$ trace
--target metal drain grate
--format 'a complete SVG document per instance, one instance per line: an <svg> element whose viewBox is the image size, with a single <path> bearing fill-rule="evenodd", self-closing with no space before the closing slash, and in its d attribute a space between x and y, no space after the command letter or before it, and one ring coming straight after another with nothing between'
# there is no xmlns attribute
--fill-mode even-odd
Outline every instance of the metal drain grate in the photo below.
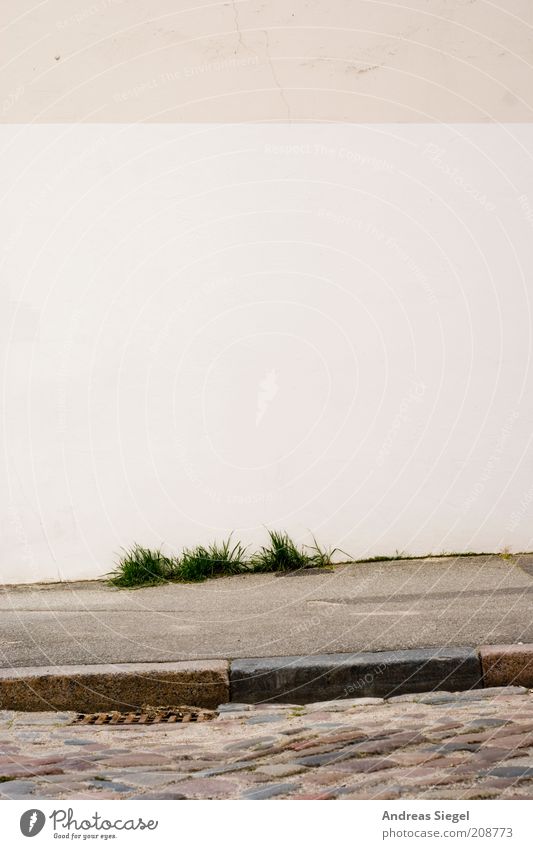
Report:
<svg viewBox="0 0 533 849"><path fill-rule="evenodd" d="M184 707L182 708L147 708L130 712L122 712L116 711L85 714L80 712L73 721L72 725L112 726L137 725L148 725L195 722L204 722L214 719L217 715L216 711Z"/></svg>

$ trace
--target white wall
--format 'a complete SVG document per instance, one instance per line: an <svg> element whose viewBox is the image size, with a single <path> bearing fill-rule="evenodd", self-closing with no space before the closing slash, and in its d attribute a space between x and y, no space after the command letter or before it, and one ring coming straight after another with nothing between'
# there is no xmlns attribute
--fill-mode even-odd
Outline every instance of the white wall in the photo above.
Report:
<svg viewBox="0 0 533 849"><path fill-rule="evenodd" d="M512 122L533 120L533 93L531 59L532 0L375 0L99 0L2 0L0 38L2 69L0 80L0 122L224 122L255 121L460 122L485 121Z"/></svg>
<svg viewBox="0 0 533 849"><path fill-rule="evenodd" d="M94 577L110 569L118 549L134 541L173 549L235 532L245 541L264 542L264 525L283 527L303 540L310 528L324 544L339 545L355 557L404 551L531 549L533 545L531 306L533 201L532 126L479 124L119 125L4 125L0 131L1 228L4 234L0 301L2 389L1 580L5 582Z"/></svg>

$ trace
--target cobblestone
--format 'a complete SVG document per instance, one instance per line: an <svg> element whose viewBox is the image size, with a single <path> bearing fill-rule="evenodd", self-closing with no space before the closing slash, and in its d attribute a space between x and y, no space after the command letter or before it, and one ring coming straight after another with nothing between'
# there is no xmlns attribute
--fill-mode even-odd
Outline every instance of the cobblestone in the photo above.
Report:
<svg viewBox="0 0 533 849"><path fill-rule="evenodd" d="M192 799L196 798L265 799L420 799L533 798L533 692L520 688L492 688L481 695L439 693L385 700L359 699L295 706L224 705L220 716L211 722L152 726L71 726L74 714L0 712L0 799Z"/></svg>

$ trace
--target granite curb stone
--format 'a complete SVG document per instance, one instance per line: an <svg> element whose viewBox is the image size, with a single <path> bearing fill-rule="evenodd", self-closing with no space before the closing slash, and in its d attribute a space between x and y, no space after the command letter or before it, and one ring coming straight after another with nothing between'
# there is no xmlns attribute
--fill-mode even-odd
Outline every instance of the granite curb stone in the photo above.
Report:
<svg viewBox="0 0 533 849"><path fill-rule="evenodd" d="M354 705L379 704L382 699L451 703L459 699L488 697L492 687L507 687L517 693L522 688L533 688L533 644L471 647L449 647L347 654L333 654L228 660L199 660L172 662L0 669L0 710L37 711L47 710L89 712L133 709L145 705L191 705L220 709L223 717L229 720L239 715L245 720L250 705L261 703L290 702L296 711L303 704L326 702L331 706L332 700L349 701ZM267 713L253 716L253 724L266 723L278 718Z"/></svg>
<svg viewBox="0 0 533 849"><path fill-rule="evenodd" d="M130 710L147 705L196 705L207 708L215 708L220 703L229 701L228 663L224 661L200 661L196 660L172 663L101 665L0 669L0 709L23 711L67 710L87 713L101 711Z"/></svg>
<svg viewBox="0 0 533 849"><path fill-rule="evenodd" d="M533 644L515 644L513 645L503 645L481 646L479 650L483 673L485 687L496 687L514 685L521 685L529 688L533 688Z"/></svg>

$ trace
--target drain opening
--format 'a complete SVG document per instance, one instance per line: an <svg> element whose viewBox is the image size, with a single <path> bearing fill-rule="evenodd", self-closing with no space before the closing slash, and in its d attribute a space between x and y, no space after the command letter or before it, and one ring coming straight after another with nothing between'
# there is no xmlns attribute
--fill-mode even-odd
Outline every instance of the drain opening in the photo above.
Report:
<svg viewBox="0 0 533 849"><path fill-rule="evenodd" d="M117 711L89 713L78 713L70 725L107 725L111 726L124 725L149 725L196 722L204 722L214 719L218 714L214 711L197 708L151 708L147 707L136 711L124 712Z"/></svg>

